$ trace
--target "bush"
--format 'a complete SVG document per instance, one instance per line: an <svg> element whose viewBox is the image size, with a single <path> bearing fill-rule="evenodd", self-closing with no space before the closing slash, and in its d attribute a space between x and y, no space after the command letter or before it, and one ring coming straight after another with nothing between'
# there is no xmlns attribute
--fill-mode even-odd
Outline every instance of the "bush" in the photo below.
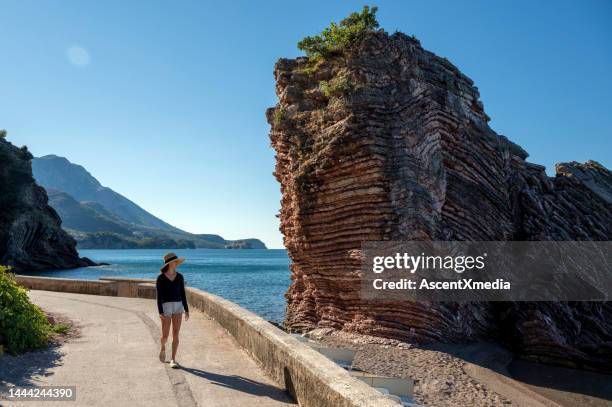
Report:
<svg viewBox="0 0 612 407"><path fill-rule="evenodd" d="M325 96L329 98L335 96L345 96L353 92L357 87L352 83L348 77L344 76L339 76L328 81L322 81L319 83L319 87L322 92Z"/></svg>
<svg viewBox="0 0 612 407"><path fill-rule="evenodd" d="M372 7L364 6L361 13L354 12L338 24L332 22L329 27L325 28L320 35L310 36L306 37L298 43L298 48L306 53L307 57L321 58L325 58L331 55L338 53L351 46L357 37L364 32L376 29L379 25L376 18L377 7Z"/></svg>
<svg viewBox="0 0 612 407"><path fill-rule="evenodd" d="M18 286L7 268L0 266L0 345L7 351L14 354L45 347L53 330L45 315L40 308L30 302L25 288Z"/></svg>

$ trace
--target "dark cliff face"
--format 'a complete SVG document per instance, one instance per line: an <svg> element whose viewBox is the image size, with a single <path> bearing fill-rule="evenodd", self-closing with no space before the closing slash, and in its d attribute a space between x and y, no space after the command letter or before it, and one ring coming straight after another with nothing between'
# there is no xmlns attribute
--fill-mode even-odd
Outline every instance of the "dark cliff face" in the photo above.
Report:
<svg viewBox="0 0 612 407"><path fill-rule="evenodd" d="M0 137L0 264L11 266L14 272L70 268L93 265L94 263L84 258L80 258L75 248L77 242L61 228L61 221L58 215L48 204L47 194L44 189L36 184L32 176L31 163L32 155L24 148L18 148Z"/></svg>
<svg viewBox="0 0 612 407"><path fill-rule="evenodd" d="M381 31L366 34L348 51L315 65L306 58L281 59L275 67L276 89L280 102L267 112L277 162L275 174L281 185L281 230L292 261L292 283L288 293L287 326L297 329L325 327L416 342L465 340L486 337L499 339L532 358L581 365L612 367L612 306L608 303L520 303L426 304L403 302L364 302L359 295L359 256L354 255L364 241L391 240L612 240L612 173L596 162L558 164L556 177L547 177L544 167L526 162L527 152L491 129L474 83L447 60L423 49L417 40L400 33L389 35Z"/></svg>

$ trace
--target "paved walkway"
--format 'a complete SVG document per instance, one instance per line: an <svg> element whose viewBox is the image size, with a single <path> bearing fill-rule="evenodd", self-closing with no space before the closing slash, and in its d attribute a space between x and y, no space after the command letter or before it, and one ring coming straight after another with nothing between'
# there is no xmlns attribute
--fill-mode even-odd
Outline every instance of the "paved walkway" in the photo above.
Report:
<svg viewBox="0 0 612 407"><path fill-rule="evenodd" d="M193 311L189 321L183 321L179 351L177 358L183 369L172 369L158 360L160 323L154 300L38 291L29 291L30 299L45 310L68 317L80 327L81 334L57 348L13 357L5 356L0 363L0 378L9 383L21 385L76 385L77 401L58 403L46 401L43 405L90 406L157 406L200 407L244 406L271 407L292 405L292 401L264 375L255 363L219 325L201 312ZM40 402L15 404L41 406ZM171 336L166 349L171 349ZM8 405L1 400L0 405Z"/></svg>

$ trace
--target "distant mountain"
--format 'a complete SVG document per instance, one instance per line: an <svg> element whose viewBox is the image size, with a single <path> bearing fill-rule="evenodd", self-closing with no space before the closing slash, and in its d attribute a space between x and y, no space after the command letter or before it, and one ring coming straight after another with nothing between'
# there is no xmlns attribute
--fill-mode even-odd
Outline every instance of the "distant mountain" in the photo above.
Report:
<svg viewBox="0 0 612 407"><path fill-rule="evenodd" d="M97 202L112 213L122 218L126 221L138 225L147 226L168 231L181 232L181 231L149 213L127 198L109 188L102 186L84 167L70 162L66 158L54 155L48 155L32 160L33 173L38 183L47 189L52 188L67 193L78 201L88 201Z"/></svg>
<svg viewBox="0 0 612 407"><path fill-rule="evenodd" d="M49 204L55 209L62 219L62 225L77 241L80 248L218 248L249 248L266 249L265 244L257 239L225 240L222 236L211 234L192 234L179 229L152 215L127 198L109 188L105 187L83 167L72 163L65 158L53 155L32 159L33 174L37 182L45 188L49 197Z"/></svg>

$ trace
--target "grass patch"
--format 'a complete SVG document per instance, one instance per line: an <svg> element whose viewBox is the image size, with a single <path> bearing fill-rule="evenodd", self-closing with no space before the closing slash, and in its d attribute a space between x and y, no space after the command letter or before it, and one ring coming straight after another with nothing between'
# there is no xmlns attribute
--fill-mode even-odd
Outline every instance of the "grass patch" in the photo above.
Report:
<svg viewBox="0 0 612 407"><path fill-rule="evenodd" d="M277 125L281 124L282 122L286 120L287 116L285 110L281 107L279 105L279 107L275 109L273 117L274 124Z"/></svg>
<svg viewBox="0 0 612 407"><path fill-rule="evenodd" d="M299 73L310 76L317 72L324 61L323 59L317 58L312 58L310 59L309 59L305 66L301 68L296 70Z"/></svg>
<svg viewBox="0 0 612 407"><path fill-rule="evenodd" d="M344 75L340 75L328 81L322 81L319 83L319 87L322 92L326 97L330 98L332 97L347 96L356 90L357 86L352 82L348 76Z"/></svg>
<svg viewBox="0 0 612 407"><path fill-rule="evenodd" d="M53 325L51 329L54 334L65 334L69 332L70 328L71 327L67 324L62 323L58 323L54 325Z"/></svg>

